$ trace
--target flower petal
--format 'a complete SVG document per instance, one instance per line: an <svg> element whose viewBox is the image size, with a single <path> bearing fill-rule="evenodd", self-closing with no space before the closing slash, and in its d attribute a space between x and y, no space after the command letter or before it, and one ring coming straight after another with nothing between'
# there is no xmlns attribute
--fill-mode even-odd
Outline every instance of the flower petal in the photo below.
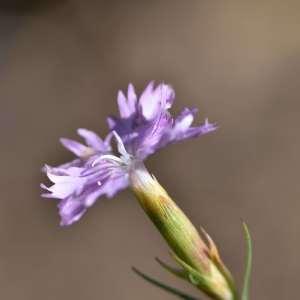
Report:
<svg viewBox="0 0 300 300"><path fill-rule="evenodd" d="M117 121L115 117L111 116L109 117L107 117L106 122L107 120L107 124L110 130L112 130L116 127Z"/></svg>
<svg viewBox="0 0 300 300"><path fill-rule="evenodd" d="M184 129L184 123L188 121L184 120L178 124L180 124L180 126L176 126L172 129L168 138L169 138L169 143L175 142L183 140L190 138L198 137L216 130L218 128L216 124L210 123L206 119L205 123L199 126L186 126Z"/></svg>
<svg viewBox="0 0 300 300"><path fill-rule="evenodd" d="M127 99L126 97L122 91L119 91L118 94L117 100L119 108L120 117L123 118L128 118L132 116L132 115L136 113L136 107L137 97L134 88L132 84L129 84L127 94Z"/></svg>
<svg viewBox="0 0 300 300"><path fill-rule="evenodd" d="M97 199L104 195L110 198L120 191L128 187L129 183L128 176L127 174L124 176L120 176L113 178L113 177L108 180L104 184L99 186L95 185L88 191L78 196L74 195L64 199L58 205L59 209L59 213L61 218L61 226L68 226L78 221L82 217L89 207L93 205Z"/></svg>
<svg viewBox="0 0 300 300"><path fill-rule="evenodd" d="M130 111L130 115L134 115L132 114L136 113L137 95L136 95L134 87L132 84L129 84L128 86L127 95L128 107Z"/></svg>
<svg viewBox="0 0 300 300"><path fill-rule="evenodd" d="M87 145L100 152L106 152L110 150L110 147L106 144L104 142L97 134L92 131L83 128L79 128L77 131L80 136L84 138Z"/></svg>
<svg viewBox="0 0 300 300"><path fill-rule="evenodd" d="M117 100L119 108L119 111L121 118L128 118L130 115L130 111L128 106L126 97L125 96L122 91L119 91L118 94Z"/></svg>
<svg viewBox="0 0 300 300"><path fill-rule="evenodd" d="M113 197L114 196L120 191L128 187L129 185L129 180L127 172L121 175L123 176L118 176L110 178L110 180L106 182L103 186L103 194L104 194L109 198Z"/></svg>
<svg viewBox="0 0 300 300"><path fill-rule="evenodd" d="M87 209L83 203L77 199L72 197L64 199L60 202L58 206L61 219L60 225L63 226L68 226L79 220L87 210Z"/></svg>
<svg viewBox="0 0 300 300"><path fill-rule="evenodd" d="M163 138L167 132L171 130L173 120L168 112L163 112L146 126L139 131L139 135L136 139L135 148L135 156L140 159L144 159L155 152L158 149L164 146L166 141Z"/></svg>
<svg viewBox="0 0 300 300"><path fill-rule="evenodd" d="M192 127L185 131L185 132L182 136L178 137L177 136L177 140L181 140L194 137L198 137L211 132L215 131L218 127L215 123L209 123L207 119L206 119L204 123L204 124L201 125L196 127Z"/></svg>
<svg viewBox="0 0 300 300"><path fill-rule="evenodd" d="M87 179L78 175L83 169L73 167L68 169L64 175L59 175L59 169L51 168L47 170L47 175L53 184L52 186L48 187L43 184L42 183L41 187L51 193L48 194L44 194L44 196L54 198L63 199L73 194L80 194L83 189L86 183Z"/></svg>
<svg viewBox="0 0 300 300"><path fill-rule="evenodd" d="M194 117L197 111L197 109L192 109L185 108L176 119L175 122L173 129L174 133L180 133L186 131L192 124L194 120Z"/></svg>
<svg viewBox="0 0 300 300"><path fill-rule="evenodd" d="M84 145L76 141L69 139L65 138L61 138L60 141L64 147L68 149L69 151L73 152L76 156L80 157L84 157L88 154L91 153L91 148Z"/></svg>
<svg viewBox="0 0 300 300"><path fill-rule="evenodd" d="M169 109L172 105L175 97L175 93L171 86L164 84L159 84L154 90L154 83L152 80L148 85L142 94L139 100L139 105L141 112L143 116L146 120L151 120L157 116L161 111Z"/></svg>

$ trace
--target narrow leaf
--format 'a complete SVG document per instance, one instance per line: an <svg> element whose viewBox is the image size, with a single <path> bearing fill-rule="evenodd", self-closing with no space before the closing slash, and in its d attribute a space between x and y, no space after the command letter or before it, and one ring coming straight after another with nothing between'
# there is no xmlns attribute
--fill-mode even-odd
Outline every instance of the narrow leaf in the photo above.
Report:
<svg viewBox="0 0 300 300"><path fill-rule="evenodd" d="M245 271L243 287L242 291L242 295L241 300L249 300L249 294L250 282L252 267L252 260L253 254L252 245L252 241L248 226L247 225L244 221L243 223L244 235L245 237L247 250L246 263L246 267Z"/></svg>
<svg viewBox="0 0 300 300"><path fill-rule="evenodd" d="M170 293L175 295L181 299L190 300L200 300L181 291L167 285L147 275L143 273L137 269L133 267L132 268L132 269L134 272L145 280L154 285Z"/></svg>
<svg viewBox="0 0 300 300"><path fill-rule="evenodd" d="M174 275L183 279L187 279L188 278L187 273L185 270L178 268L173 267L164 262L158 258L155 258L155 259L160 265L161 266L168 271Z"/></svg>

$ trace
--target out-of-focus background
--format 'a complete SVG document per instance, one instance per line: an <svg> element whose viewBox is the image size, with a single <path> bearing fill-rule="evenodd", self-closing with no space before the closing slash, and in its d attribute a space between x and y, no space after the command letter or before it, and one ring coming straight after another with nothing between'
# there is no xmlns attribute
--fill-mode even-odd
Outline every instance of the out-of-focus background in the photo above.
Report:
<svg viewBox="0 0 300 300"><path fill-rule="evenodd" d="M223 257L240 285L242 277L245 251L240 219L247 220L254 238L254 265L252 287L252 299L295 299L299 293L300 259L299 213L300 209L299 158L300 96L300 1L201 1L144 1L58 0L54 1L2 0L0 6L0 119L1 147L0 232L0 294L2 299L11 300L20 299L24 300L175 299L149 285L132 273L130 269L133 265L173 285L197 295L197 291L163 271L154 261L155 255L168 260L168 249L129 191L123 192L111 200L101 199L80 222L69 228L60 228L55 200L41 200L39 183L46 180L39 170L45 162L54 165L70 160L73 156L61 147L57 139L62 136L74 138L77 127L91 128L103 136L106 132L105 116L117 112L116 95L118 89L126 89L128 83L132 81L140 92L151 79L171 83L177 92L176 111L185 106L199 106L198 122L208 117L220 125L220 129L214 134L166 148L147 161L147 165L198 227L203 226L219 245Z"/></svg>

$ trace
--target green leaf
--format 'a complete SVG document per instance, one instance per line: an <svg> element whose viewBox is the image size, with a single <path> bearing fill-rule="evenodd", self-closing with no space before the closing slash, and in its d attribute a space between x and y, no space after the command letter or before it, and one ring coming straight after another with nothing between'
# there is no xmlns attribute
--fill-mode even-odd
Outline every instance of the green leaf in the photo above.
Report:
<svg viewBox="0 0 300 300"><path fill-rule="evenodd" d="M175 254L173 253L171 253L172 256L177 263L182 266L182 268L187 271L189 282L198 287L200 286L202 289L206 290L207 288L207 281L208 281L206 277L192 267L186 263Z"/></svg>
<svg viewBox="0 0 300 300"><path fill-rule="evenodd" d="M247 249L246 263L246 267L245 271L243 287L242 292L241 300L249 300L249 294L250 282L252 267L252 260L253 254L252 245L252 241L248 226L247 225L244 221L243 223L244 235L245 237Z"/></svg>
<svg viewBox="0 0 300 300"><path fill-rule="evenodd" d="M182 299L189 300L200 300L181 291L167 285L147 275L143 273L137 269L133 267L132 268L132 269L134 272L145 280L154 285L172 294L173 294Z"/></svg>
<svg viewBox="0 0 300 300"><path fill-rule="evenodd" d="M172 274L178 277L183 279L187 279L188 277L188 275L186 271L180 268L176 268L169 265L158 258L155 258L155 259L160 265L161 266Z"/></svg>

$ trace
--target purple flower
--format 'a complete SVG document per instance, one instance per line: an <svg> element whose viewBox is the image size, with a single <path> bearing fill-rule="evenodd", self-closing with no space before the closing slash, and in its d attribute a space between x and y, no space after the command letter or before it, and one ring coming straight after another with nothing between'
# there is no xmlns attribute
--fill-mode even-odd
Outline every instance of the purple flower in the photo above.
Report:
<svg viewBox="0 0 300 300"><path fill-rule="evenodd" d="M42 183L41 187L45 190L44 197L61 199L58 205L61 218L61 225L69 225L79 220L89 207L94 204L96 200L102 196L113 197L116 193L130 185L129 175L132 169L140 162L144 161L147 157L166 145L182 140L203 135L216 129L215 124L211 124L207 120L199 126L192 126L193 121L197 110L185 108L175 120L169 111L174 101L175 95L174 91L169 85L161 84L155 87L152 81L138 98L131 83L128 87L127 96L120 90L118 94L119 117L111 117L107 119L109 130L107 137L103 140L94 132L84 129L78 129L78 134L84 139L85 144L63 138L60 142L78 157L74 161L55 167L45 166L44 170L52 183L49 188ZM111 145L113 137L117 145L118 153L114 153Z"/></svg>

